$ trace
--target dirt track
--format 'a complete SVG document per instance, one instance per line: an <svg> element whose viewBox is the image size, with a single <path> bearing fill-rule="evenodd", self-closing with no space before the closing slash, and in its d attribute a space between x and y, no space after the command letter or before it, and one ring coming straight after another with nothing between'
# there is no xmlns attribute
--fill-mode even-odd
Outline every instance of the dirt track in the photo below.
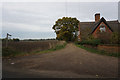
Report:
<svg viewBox="0 0 120 80"><path fill-rule="evenodd" d="M118 71L118 58L107 56L100 55L92 53L89 52L83 49L76 47L74 44L70 43L71 44L67 44L67 46L63 49L56 51L48 53L42 54L33 55L21 57L9 59L3 59L3 78L8 78L12 77L19 78L86 78L103 77L117 77ZM11 64L11 63L15 63L16 64Z"/></svg>

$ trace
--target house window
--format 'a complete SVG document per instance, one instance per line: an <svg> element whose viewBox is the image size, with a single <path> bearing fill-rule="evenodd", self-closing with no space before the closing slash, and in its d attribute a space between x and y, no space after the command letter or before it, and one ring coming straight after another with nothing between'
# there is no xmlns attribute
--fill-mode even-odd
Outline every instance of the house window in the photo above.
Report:
<svg viewBox="0 0 120 80"><path fill-rule="evenodd" d="M100 26L100 32L105 32L106 30L105 26L106 25L102 24Z"/></svg>

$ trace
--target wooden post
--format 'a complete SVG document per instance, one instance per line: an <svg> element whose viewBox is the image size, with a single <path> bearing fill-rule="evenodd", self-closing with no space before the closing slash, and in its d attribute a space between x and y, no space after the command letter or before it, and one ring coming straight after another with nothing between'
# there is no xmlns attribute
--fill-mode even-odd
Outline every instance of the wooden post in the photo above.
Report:
<svg viewBox="0 0 120 80"><path fill-rule="evenodd" d="M8 36L12 36L11 35L7 33L6 38L6 49L8 46Z"/></svg>

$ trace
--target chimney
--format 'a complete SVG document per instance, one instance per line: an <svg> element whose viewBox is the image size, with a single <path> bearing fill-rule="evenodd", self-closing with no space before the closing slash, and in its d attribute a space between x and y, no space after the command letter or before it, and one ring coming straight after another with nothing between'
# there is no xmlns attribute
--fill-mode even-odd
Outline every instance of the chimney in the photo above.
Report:
<svg viewBox="0 0 120 80"><path fill-rule="evenodd" d="M99 21L100 19L100 13L96 13L95 16L95 22Z"/></svg>

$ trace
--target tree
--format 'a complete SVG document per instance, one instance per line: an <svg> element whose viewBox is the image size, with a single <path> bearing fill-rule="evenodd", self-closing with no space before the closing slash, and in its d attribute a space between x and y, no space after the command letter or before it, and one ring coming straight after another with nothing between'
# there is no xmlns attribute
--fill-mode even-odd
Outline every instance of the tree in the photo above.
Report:
<svg viewBox="0 0 120 80"><path fill-rule="evenodd" d="M62 19L58 19L53 27L52 27L55 31L57 36L56 39L61 40L70 41L74 41L77 37L78 25L79 21L75 18L67 17L63 17Z"/></svg>
<svg viewBox="0 0 120 80"><path fill-rule="evenodd" d="M17 42L21 41L17 38L13 38L13 41Z"/></svg>

